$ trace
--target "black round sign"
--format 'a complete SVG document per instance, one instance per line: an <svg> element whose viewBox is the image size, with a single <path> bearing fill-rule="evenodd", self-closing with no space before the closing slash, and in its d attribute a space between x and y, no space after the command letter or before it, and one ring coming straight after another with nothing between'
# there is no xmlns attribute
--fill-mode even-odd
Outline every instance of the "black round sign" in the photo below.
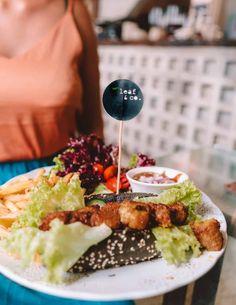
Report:
<svg viewBox="0 0 236 305"><path fill-rule="evenodd" d="M125 121L129 120L137 116L140 112L142 108L143 104L143 95L138 85L133 82L129 80L124 79L120 79L114 81L108 85L104 92L103 97L103 104L106 111L109 115L118 120Z"/></svg>

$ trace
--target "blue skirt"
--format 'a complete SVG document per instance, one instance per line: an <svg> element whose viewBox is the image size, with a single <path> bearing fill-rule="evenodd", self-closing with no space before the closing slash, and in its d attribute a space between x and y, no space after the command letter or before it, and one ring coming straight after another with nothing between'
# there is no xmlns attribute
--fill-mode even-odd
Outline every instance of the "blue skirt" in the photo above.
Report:
<svg viewBox="0 0 236 305"><path fill-rule="evenodd" d="M134 301L103 302L85 301L70 300L62 298L54 297L41 293L34 291L19 285L11 281L0 274L0 305L43 305L47 304L54 305L101 305L99 304L108 305L134 305ZM47 158L39 160L25 161L12 162L0 163L0 185L4 183L13 177L27 172L40 167L48 166L53 165L52 158Z"/></svg>

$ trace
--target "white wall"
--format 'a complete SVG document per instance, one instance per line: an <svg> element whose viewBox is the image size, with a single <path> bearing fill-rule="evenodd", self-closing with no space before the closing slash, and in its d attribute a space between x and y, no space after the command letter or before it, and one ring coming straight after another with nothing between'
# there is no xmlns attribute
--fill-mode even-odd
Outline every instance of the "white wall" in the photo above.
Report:
<svg viewBox="0 0 236 305"><path fill-rule="evenodd" d="M138 1L139 0L100 0L99 17L98 19L101 20L113 20L121 18L126 16L135 5Z"/></svg>

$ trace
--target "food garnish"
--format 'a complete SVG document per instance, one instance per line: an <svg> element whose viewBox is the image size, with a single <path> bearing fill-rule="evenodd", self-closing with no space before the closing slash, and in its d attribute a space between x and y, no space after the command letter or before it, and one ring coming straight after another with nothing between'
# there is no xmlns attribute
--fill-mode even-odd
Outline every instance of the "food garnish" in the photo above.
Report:
<svg viewBox="0 0 236 305"><path fill-rule="evenodd" d="M152 231L156 239L156 247L162 254L162 256L168 263L178 265L187 262L192 257L197 257L201 255L201 245L195 236L189 225L183 226L164 229L161 227L155 227Z"/></svg>
<svg viewBox="0 0 236 305"><path fill-rule="evenodd" d="M63 177L69 173L73 173L76 172L80 174L81 183L82 187L90 191L94 189L100 182L104 181L103 177L103 173L106 168L114 164L115 166L117 159L117 147L112 145L105 145L103 140L94 135L84 136L82 135L77 138L71 139L68 144L68 148L54 159L56 165L54 169L58 176Z"/></svg>
<svg viewBox="0 0 236 305"><path fill-rule="evenodd" d="M76 172L80 174L81 186L86 189L86 194L92 193L99 184L108 182L108 185L112 185L110 190L114 191L113 184L117 173L117 169L118 147L114 145L105 145L103 140L94 135L84 136L82 135L77 138L71 139L68 144L68 148L54 159L55 165L53 169L58 176L63 177L68 174ZM143 154L136 154L131 156L128 168L122 168L122 173L126 172L131 168L140 166L143 167L153 165L155 165L155 160ZM129 189L129 184L126 180L126 187L122 183L121 191L125 191ZM114 180L109 181L110 179Z"/></svg>
<svg viewBox="0 0 236 305"><path fill-rule="evenodd" d="M108 167L107 167L104 172L103 174L104 176L105 181L107 181L112 178L116 176L117 172L117 166L113 165L112 165Z"/></svg>
<svg viewBox="0 0 236 305"><path fill-rule="evenodd" d="M35 256L39 255L42 263L47 269L47 281L55 283L59 283L63 282L64 275L91 246L96 244L107 238L112 232L112 230L104 224L96 227L90 227L78 222L68 225L64 225L60 220L56 219L51 223L51 227L50 231L45 232L32 227L28 227L15 230L11 233L6 241L5 246L9 253L14 254L20 257L24 265L27 266L34 261Z"/></svg>
<svg viewBox="0 0 236 305"><path fill-rule="evenodd" d="M155 160L151 158L146 155L139 153L131 155L129 162L129 166L128 164L129 169L137 167L155 166L156 164Z"/></svg>

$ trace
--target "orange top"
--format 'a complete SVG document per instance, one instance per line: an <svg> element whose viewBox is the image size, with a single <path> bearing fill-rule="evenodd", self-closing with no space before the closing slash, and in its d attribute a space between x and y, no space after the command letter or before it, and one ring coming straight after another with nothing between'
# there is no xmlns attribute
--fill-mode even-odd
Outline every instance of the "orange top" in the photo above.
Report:
<svg viewBox="0 0 236 305"><path fill-rule="evenodd" d="M0 162L32 159L45 157L53 154L64 148L69 138L74 135L76 128L76 112L81 109L81 99L82 93L81 80L78 74L78 61L82 52L82 42L76 26L72 10L73 6L73 0L70 0L66 13L58 23L42 38L40 42L31 49L23 54L12 58L0 56Z"/></svg>

